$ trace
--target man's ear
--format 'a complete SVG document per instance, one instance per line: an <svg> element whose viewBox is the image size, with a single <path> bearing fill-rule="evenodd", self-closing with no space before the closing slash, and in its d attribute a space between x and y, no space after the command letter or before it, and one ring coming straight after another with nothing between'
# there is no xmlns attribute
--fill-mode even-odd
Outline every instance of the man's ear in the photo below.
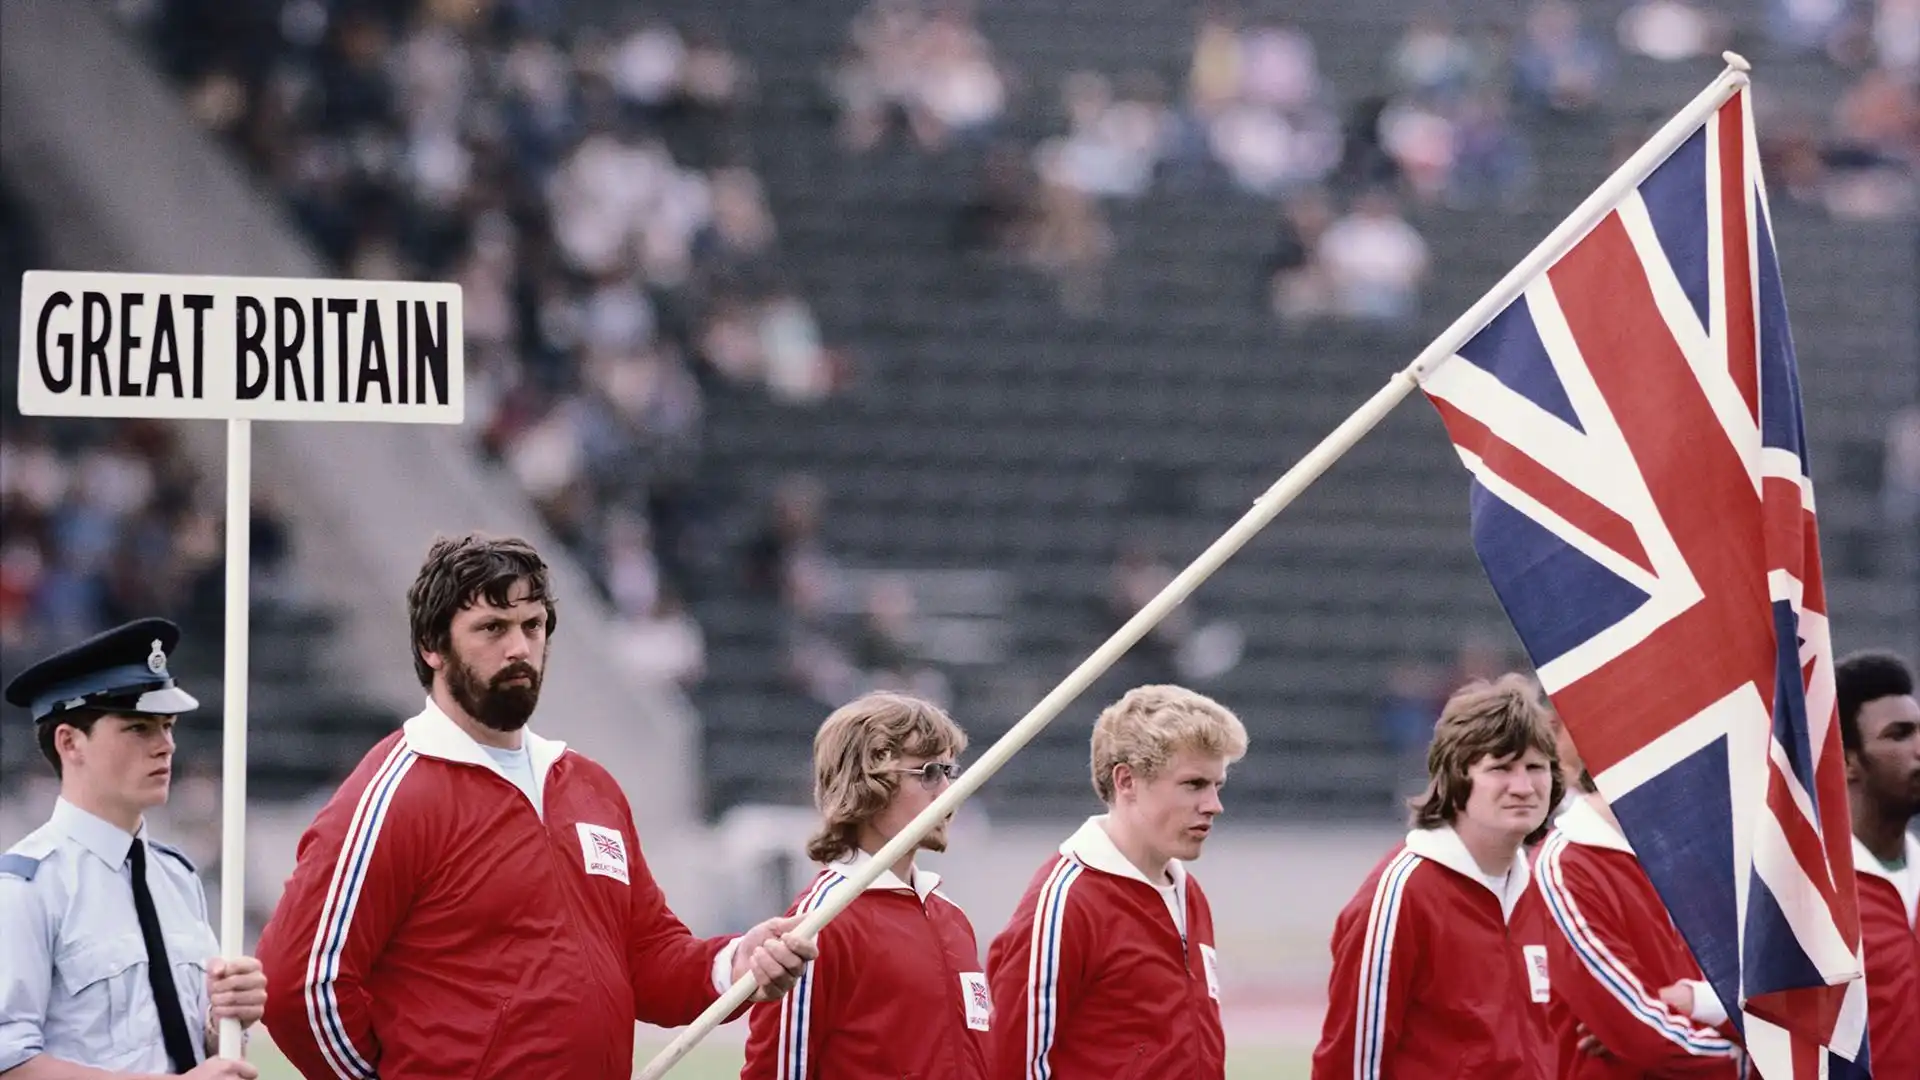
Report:
<svg viewBox="0 0 1920 1080"><path fill-rule="evenodd" d="M1130 797L1136 793L1138 778L1131 766L1123 762L1114 766L1111 776L1112 788L1116 803L1125 795Z"/></svg>
<svg viewBox="0 0 1920 1080"><path fill-rule="evenodd" d="M1864 778L1864 767L1860 761L1857 750L1844 750L1845 774L1846 781L1850 786L1859 782Z"/></svg>
<svg viewBox="0 0 1920 1080"><path fill-rule="evenodd" d="M419 654L428 666L433 670L437 672L445 669L446 659L442 653L423 647L419 649Z"/></svg>
<svg viewBox="0 0 1920 1080"><path fill-rule="evenodd" d="M56 750L63 759L69 759L75 764L83 764L87 738L86 733L69 724L62 724L55 728L54 739Z"/></svg>

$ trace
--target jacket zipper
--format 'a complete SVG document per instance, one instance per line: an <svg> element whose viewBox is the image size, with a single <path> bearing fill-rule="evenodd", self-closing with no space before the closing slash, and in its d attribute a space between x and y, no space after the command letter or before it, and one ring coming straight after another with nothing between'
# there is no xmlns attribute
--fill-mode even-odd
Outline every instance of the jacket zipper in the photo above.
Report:
<svg viewBox="0 0 1920 1080"><path fill-rule="evenodd" d="M958 992L960 984L959 974L950 962L939 927L933 919L926 898L919 897L916 890L915 897L920 908L924 923L933 939L933 944L943 967L947 971L949 992ZM958 1051L964 1048L952 1045L952 1030L950 1025L943 1025L943 1041L948 1047L948 1052L944 1055L948 1061L958 1061ZM962 1023L965 1024L965 1011L968 1002L962 998Z"/></svg>

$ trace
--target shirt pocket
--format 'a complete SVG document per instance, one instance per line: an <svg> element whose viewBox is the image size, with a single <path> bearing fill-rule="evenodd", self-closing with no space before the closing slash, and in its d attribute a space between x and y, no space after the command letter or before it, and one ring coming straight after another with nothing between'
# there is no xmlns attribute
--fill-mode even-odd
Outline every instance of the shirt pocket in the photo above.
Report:
<svg viewBox="0 0 1920 1080"><path fill-rule="evenodd" d="M64 1027L78 1044L101 1051L104 1056L119 1056L141 1048L133 1013L136 981L144 988L146 952L143 940L138 935L119 935L61 942L54 963L57 987L64 996L57 1006L50 1003L50 1013L57 1009Z"/></svg>
<svg viewBox="0 0 1920 1080"><path fill-rule="evenodd" d="M171 965L175 986L190 1036L196 1039L206 1023L210 1001L207 988L207 959L218 954L218 944L209 930L203 927L195 927L187 930L165 933L164 938Z"/></svg>

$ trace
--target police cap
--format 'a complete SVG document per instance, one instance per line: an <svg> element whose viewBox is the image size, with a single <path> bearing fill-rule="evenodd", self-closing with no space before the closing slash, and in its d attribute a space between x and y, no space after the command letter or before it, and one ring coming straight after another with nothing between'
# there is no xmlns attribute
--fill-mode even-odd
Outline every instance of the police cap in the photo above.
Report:
<svg viewBox="0 0 1920 1080"><path fill-rule="evenodd" d="M45 658L17 676L4 690L5 701L28 710L35 722L56 720L60 714L77 709L140 715L175 715L197 708L199 701L177 686L168 668L168 658L179 642L180 630L173 622L158 618L145 618L115 627Z"/></svg>

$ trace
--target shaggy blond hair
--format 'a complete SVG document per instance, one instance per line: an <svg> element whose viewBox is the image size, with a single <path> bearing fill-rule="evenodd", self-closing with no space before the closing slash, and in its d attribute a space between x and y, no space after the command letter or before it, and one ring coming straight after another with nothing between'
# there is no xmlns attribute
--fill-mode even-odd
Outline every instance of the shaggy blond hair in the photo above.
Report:
<svg viewBox="0 0 1920 1080"><path fill-rule="evenodd" d="M1493 682L1477 680L1456 691L1443 706L1428 753L1429 784L1423 794L1409 801L1412 826L1425 830L1452 823L1466 805L1473 788L1468 770L1485 757L1501 760L1515 757L1532 748L1541 752L1549 762L1552 779L1548 808L1558 805L1564 794L1553 717L1537 685L1522 675L1510 673ZM1531 844L1544 835L1551 822L1546 822L1526 841Z"/></svg>
<svg viewBox="0 0 1920 1080"><path fill-rule="evenodd" d="M924 700L892 692L874 692L841 706L824 721L814 739L814 800L823 822L807 844L808 856L818 863L831 863L854 853L860 828L887 807L902 782L913 778L886 770L905 758L957 757L967 748L967 736L943 709Z"/></svg>
<svg viewBox="0 0 1920 1080"><path fill-rule="evenodd" d="M1226 757L1230 763L1239 761L1248 750L1247 730L1233 712L1207 696L1179 686L1150 685L1133 688L1099 715L1091 739L1091 769L1094 789L1103 803L1112 804L1114 793L1113 771L1124 763L1140 778L1151 780L1179 753L1186 750Z"/></svg>

